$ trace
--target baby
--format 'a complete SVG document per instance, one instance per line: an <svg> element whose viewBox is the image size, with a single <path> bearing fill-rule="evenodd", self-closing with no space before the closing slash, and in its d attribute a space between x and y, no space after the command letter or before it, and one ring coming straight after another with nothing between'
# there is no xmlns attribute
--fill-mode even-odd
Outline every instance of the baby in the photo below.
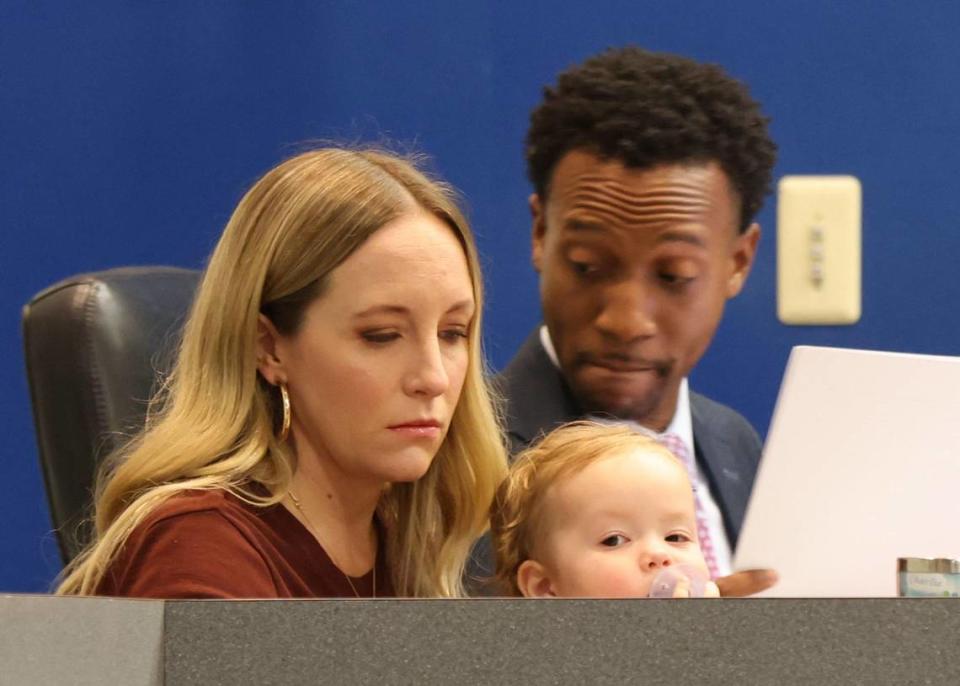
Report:
<svg viewBox="0 0 960 686"><path fill-rule="evenodd" d="M655 579L666 569L682 570L668 597L687 597L701 594L690 589L710 577L697 538L694 497L685 466L655 439L621 425L575 422L555 430L534 446L522 452L498 490L491 512L492 535L497 564L496 578L509 594L531 597L648 597ZM720 595L714 582L707 582L701 595L715 597Z"/></svg>

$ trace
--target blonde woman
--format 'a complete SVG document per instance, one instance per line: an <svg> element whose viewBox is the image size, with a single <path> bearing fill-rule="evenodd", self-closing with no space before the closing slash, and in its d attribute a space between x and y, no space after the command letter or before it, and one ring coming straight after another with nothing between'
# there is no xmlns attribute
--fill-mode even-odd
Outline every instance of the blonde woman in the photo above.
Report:
<svg viewBox="0 0 960 686"><path fill-rule="evenodd" d="M240 201L211 257L186 326L175 367L142 432L112 461L97 490L94 543L65 572L58 593L154 597L279 597L462 596L461 575L471 545L485 527L489 504L507 463L486 386L480 346L481 278L473 237L447 186L430 180L406 160L376 151L323 149L296 156L265 174Z"/></svg>

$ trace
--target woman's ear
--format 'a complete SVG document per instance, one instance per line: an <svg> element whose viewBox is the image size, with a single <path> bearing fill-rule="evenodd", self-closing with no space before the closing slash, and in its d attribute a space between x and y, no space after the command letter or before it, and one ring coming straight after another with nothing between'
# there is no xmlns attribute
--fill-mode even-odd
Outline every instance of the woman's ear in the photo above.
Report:
<svg viewBox="0 0 960 686"><path fill-rule="evenodd" d="M275 326L262 312L258 315L257 330L257 368L260 374L269 384L276 385L287 382L286 372L277 352L280 336Z"/></svg>
<svg viewBox="0 0 960 686"><path fill-rule="evenodd" d="M523 596L528 597L557 597L553 589L553 584L548 575L546 568L539 562L532 560L526 560L518 566L517 577L517 584Z"/></svg>

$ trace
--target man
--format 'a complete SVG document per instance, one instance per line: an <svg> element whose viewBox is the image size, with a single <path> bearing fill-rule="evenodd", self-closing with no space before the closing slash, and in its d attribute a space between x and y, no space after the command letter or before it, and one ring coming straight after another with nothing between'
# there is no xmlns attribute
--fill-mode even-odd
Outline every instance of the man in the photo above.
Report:
<svg viewBox="0 0 960 686"><path fill-rule="evenodd" d="M587 416L630 422L669 436L676 453L696 455L694 474L704 529L700 532L713 548L715 574L727 575L762 447L755 431L739 413L688 390L687 377L710 344L728 299L740 293L753 262L761 229L753 220L768 190L777 148L768 136L766 119L743 85L714 67L677 56L627 48L609 50L563 72L532 115L526 151L532 193L532 263L539 274L544 324L534 331L497 380L507 402L507 429L514 453L561 423ZM717 580L724 595L756 592L774 581L771 573L734 574Z"/></svg>

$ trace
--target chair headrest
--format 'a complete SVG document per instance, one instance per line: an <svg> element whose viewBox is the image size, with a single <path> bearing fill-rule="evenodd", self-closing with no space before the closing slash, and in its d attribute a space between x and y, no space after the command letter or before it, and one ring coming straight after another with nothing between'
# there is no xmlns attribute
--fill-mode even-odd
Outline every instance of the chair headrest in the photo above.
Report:
<svg viewBox="0 0 960 686"><path fill-rule="evenodd" d="M158 379L169 370L200 276L199 271L168 267L129 267L79 275L65 279L39 293L24 308L22 321L26 362L41 464L54 524L65 561L71 559L80 549L87 534L76 527L89 514L95 474L101 459L143 426L148 400L158 388Z"/></svg>

